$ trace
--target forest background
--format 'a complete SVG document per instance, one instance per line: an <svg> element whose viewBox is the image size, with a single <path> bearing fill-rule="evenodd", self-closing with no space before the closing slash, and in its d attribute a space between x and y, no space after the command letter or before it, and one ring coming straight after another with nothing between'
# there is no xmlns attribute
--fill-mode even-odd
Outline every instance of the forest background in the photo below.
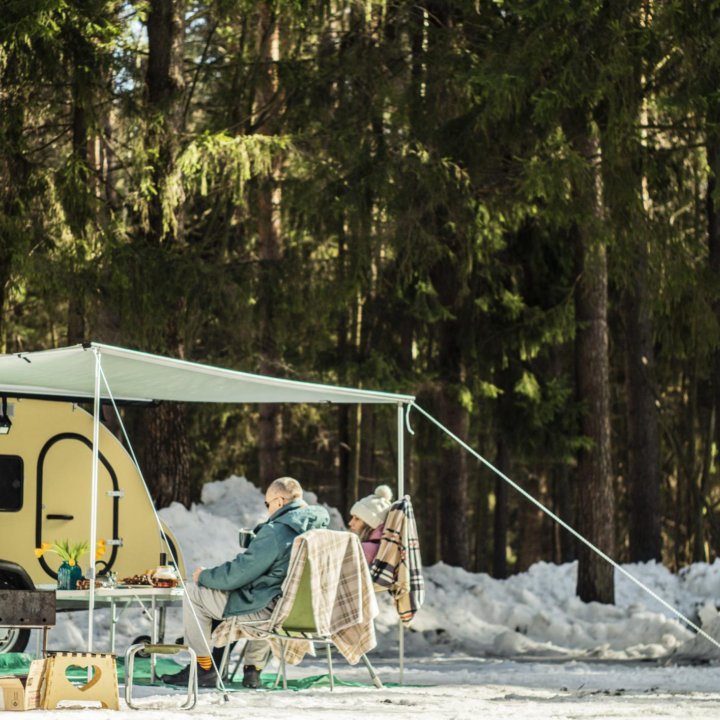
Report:
<svg viewBox="0 0 720 720"><path fill-rule="evenodd" d="M0 346L5 353L95 340L264 374L417 394L419 404L618 561L660 560L675 571L692 561L712 561L720 548L720 242L720 2L713 0L387 0L3 0L0 4ZM241 472L263 484L288 473L346 513L353 500L395 477L395 409L373 407L239 406L213 408L169 404L125 411L144 471L158 506L198 499L202 481ZM416 414L406 450L407 485L416 502L423 557L503 577L542 559L560 563L579 558L578 593L585 600L613 601L613 570Z"/></svg>

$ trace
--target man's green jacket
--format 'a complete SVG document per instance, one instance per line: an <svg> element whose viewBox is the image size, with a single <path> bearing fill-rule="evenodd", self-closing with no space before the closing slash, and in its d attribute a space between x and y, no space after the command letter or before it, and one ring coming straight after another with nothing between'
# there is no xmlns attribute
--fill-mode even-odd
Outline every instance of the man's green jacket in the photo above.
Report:
<svg viewBox="0 0 720 720"><path fill-rule="evenodd" d="M213 568L204 569L199 576L199 585L228 592L228 598L224 611L224 617L245 614L264 608L275 598L281 594L281 587L287 574L292 544L298 535L312 529L325 528L329 523L329 514L323 507L307 505L298 499L280 508L267 521L256 528L256 535L244 553L239 554L232 560Z"/></svg>

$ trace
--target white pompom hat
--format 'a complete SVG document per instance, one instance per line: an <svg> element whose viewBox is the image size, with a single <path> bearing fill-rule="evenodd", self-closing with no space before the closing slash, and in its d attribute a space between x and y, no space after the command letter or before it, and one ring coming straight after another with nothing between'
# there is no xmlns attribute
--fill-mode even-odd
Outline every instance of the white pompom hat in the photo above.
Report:
<svg viewBox="0 0 720 720"><path fill-rule="evenodd" d="M391 504L393 493L390 487L386 485L381 485L376 488L373 494L359 500L351 507L350 514L358 518L371 528L374 529L384 522Z"/></svg>

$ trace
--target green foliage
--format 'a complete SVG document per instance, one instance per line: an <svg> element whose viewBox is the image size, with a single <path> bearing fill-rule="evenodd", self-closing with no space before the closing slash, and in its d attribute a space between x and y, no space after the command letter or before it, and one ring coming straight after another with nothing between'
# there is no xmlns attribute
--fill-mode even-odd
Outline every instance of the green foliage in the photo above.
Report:
<svg viewBox="0 0 720 720"><path fill-rule="evenodd" d="M625 290L647 282L657 367L655 386L667 429L662 448L669 483L676 482L685 455L706 457L697 396L716 381L720 284L709 264L707 203L720 197L707 149L720 146L718 2L655 3L649 15L641 2L481 0L421 5L378 2L189 2L181 37L183 90L173 95L171 111L148 106L148 2L7 0L0 20L0 288L2 344L8 350L65 344L75 315L73 333L255 371L271 354L277 375L422 393L429 407L449 397L468 419L469 440L492 456L501 438L517 475L573 473L578 452L591 446L579 433L573 350L576 230L580 225L609 243L613 419L625 417L622 305ZM379 411L364 423L352 415L348 437L341 437L335 408L282 410L287 464L332 489L342 443L351 442L353 479L393 476L394 416ZM200 479L255 469L257 413L253 408L193 409L191 443ZM440 443L426 432L412 449L416 474L440 471ZM594 216L578 196L594 182L601 169L601 206ZM277 31L277 62L258 45L261 16L269 39ZM624 423L614 421L617 467L628 454ZM577 139L585 131L600 140L600 153L591 157ZM709 464L708 496L717 491L717 463ZM277 248L267 253L268 225L277 235ZM432 534L437 516L423 518Z"/></svg>
<svg viewBox="0 0 720 720"><path fill-rule="evenodd" d="M274 135L231 136L223 132L214 134L204 133L195 139L184 148L178 159L178 170L179 180L189 193L198 193L200 197L206 197L211 191L222 192L233 204L242 204L246 200L245 191L248 181L256 177L263 177L271 174L273 160L288 153L291 149L290 138ZM170 205L177 202L177 196L168 200Z"/></svg>

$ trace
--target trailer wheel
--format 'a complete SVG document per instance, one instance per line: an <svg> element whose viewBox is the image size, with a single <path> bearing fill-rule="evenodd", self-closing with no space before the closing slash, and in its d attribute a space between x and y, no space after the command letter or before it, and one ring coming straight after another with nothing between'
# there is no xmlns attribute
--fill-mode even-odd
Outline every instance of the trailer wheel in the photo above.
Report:
<svg viewBox="0 0 720 720"><path fill-rule="evenodd" d="M0 560L0 589L4 590L11 589L34 589L33 583L25 570L19 564L6 560ZM29 642L30 628L0 628L0 654L16 652L22 652Z"/></svg>
<svg viewBox="0 0 720 720"><path fill-rule="evenodd" d="M6 653L21 652L25 649L29 641L30 634L30 630L26 628L0 628L0 654Z"/></svg>

